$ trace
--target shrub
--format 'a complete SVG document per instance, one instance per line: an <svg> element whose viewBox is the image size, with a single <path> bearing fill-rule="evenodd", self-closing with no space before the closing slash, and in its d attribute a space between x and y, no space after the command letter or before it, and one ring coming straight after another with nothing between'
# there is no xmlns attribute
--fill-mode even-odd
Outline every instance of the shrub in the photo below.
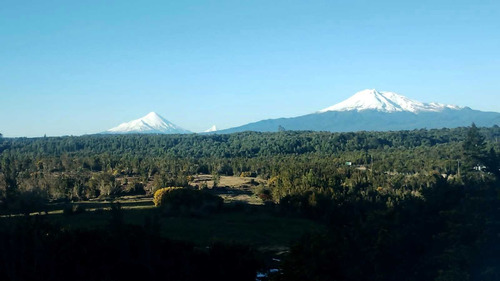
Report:
<svg viewBox="0 0 500 281"><path fill-rule="evenodd" d="M146 191L142 182L136 181L132 181L127 184L127 189L124 190L125 195L126 194L131 194L129 195L135 194L142 195L146 194Z"/></svg>
<svg viewBox="0 0 500 281"><path fill-rule="evenodd" d="M155 206L159 207L163 205L164 205L168 192L169 193L173 190L177 189L181 189L181 187L168 187L164 188L161 188L157 190L154 194L154 196L153 201Z"/></svg>
<svg viewBox="0 0 500 281"><path fill-rule="evenodd" d="M241 172L240 177L249 177L253 176L252 173L253 172L247 171L243 172Z"/></svg>
<svg viewBox="0 0 500 281"><path fill-rule="evenodd" d="M261 186L257 189L256 193L259 198L264 202L272 202L273 200L271 192L271 190L263 186Z"/></svg>
<svg viewBox="0 0 500 281"><path fill-rule="evenodd" d="M81 205L76 205L68 204L64 207L63 212L63 214L66 215L75 215L83 213L87 210L86 209L85 207Z"/></svg>
<svg viewBox="0 0 500 281"><path fill-rule="evenodd" d="M155 205L162 208L167 211L171 211L185 213L194 214L202 212L210 212L218 210L222 207L223 199L220 197L204 191L181 188L177 188L163 188L157 191L154 196L154 201Z"/></svg>
<svg viewBox="0 0 500 281"><path fill-rule="evenodd" d="M240 173L240 177L256 177L257 175L257 173L255 172L249 171L245 171Z"/></svg>
<svg viewBox="0 0 500 281"><path fill-rule="evenodd" d="M31 190L23 191L17 194L17 199L14 203L14 209L18 209L22 214L28 215L32 212L46 210L46 206L47 200L46 195L39 189L33 189Z"/></svg>

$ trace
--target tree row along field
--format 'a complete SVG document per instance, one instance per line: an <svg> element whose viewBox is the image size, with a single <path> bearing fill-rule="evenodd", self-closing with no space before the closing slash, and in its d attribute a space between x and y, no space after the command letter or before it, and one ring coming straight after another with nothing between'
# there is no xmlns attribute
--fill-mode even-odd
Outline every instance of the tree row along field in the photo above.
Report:
<svg viewBox="0 0 500 281"><path fill-rule="evenodd" d="M116 236L125 228L135 226L138 236L158 234L158 239L186 240L199 246L210 244L212 238L227 242L233 241L261 249L276 247L274 253L280 252L279 273L265 278L277 280L497 280L500 275L500 209L500 156L500 127L480 128L473 126L466 128L385 132L336 133L318 132L243 133L227 135L129 135L0 139L0 211L3 215L1 233L9 238L18 229L43 227L37 222L26 223L23 217L8 218L11 214L49 213L50 237L60 237L65 230L78 237L79 228L94 234L104 229L115 229ZM257 254L241 268L242 272L255 272L271 266ZM153 194L167 187L176 187L165 192L164 204L152 205ZM233 250L244 251L240 246L224 244L229 258ZM214 276L226 276L230 281L238 273L216 272ZM215 254L189 248L194 256ZM27 277L20 273L7 280L20 280ZM152 277L160 273L145 264ZM16 249L0 247L16 256ZM7 221L16 222L17 228L8 227ZM31 236L18 243L30 243ZM14 264L26 265L20 260L14 260ZM191 258L179 262L192 263ZM58 264L58 259L48 262Z"/></svg>

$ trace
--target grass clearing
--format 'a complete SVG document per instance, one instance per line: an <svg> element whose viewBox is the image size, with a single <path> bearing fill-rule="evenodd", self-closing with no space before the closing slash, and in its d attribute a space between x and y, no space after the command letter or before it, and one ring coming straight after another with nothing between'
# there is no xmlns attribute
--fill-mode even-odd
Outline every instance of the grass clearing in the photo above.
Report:
<svg viewBox="0 0 500 281"><path fill-rule="evenodd" d="M161 235L166 238L189 241L203 246L215 241L233 242L249 244L264 251L277 253L287 249L291 241L297 239L306 232L323 230L323 225L306 219L282 216L276 213L273 209L263 205L263 201L254 194L256 186L265 184L261 179L246 177L231 177L221 176L218 187L207 189L212 193L222 197L226 203L222 211L208 215L190 216L162 216L159 211L154 205L150 196L125 196L114 199L105 199L68 203L55 203L48 206L47 212L40 212L32 213L31 217L41 215L47 220L58 224L65 228L103 228L108 226L111 216L110 210L113 203L119 202L122 210L124 223L135 225L144 225L147 220L152 221L156 218L160 228ZM192 186L200 186L208 181L212 180L212 175L201 175L194 178ZM67 214L63 212L64 208L80 206L85 210L81 213ZM10 220L23 220L23 215L5 215L0 218L0 222L6 222Z"/></svg>
<svg viewBox="0 0 500 281"><path fill-rule="evenodd" d="M287 249L291 241L297 239L306 232L323 230L323 225L306 219L285 217L266 210L264 206L247 206L239 210L226 209L222 212L199 217L181 216L160 216L159 210L155 208L143 208L143 207L123 209L123 218L125 223L135 225L144 225L147 219L152 220L156 215L160 227L161 235L167 238L188 241L204 246L214 241L234 242L248 244L264 251L279 252ZM106 209L98 209L94 211L86 211L80 214L66 215L61 213L42 216L49 221L60 225L65 228L78 229L87 228L103 228L108 226L112 214ZM0 221L4 223L14 220L22 220L24 217L2 217Z"/></svg>
<svg viewBox="0 0 500 281"><path fill-rule="evenodd" d="M259 185L264 187L267 183L267 181L261 178L249 177L227 176L219 176L219 182L215 188L214 185L214 179L212 175L196 175L189 184L194 187L201 188L204 186L210 189L210 191L222 197L226 203L243 202L252 205L264 205L263 201L255 195L255 190Z"/></svg>

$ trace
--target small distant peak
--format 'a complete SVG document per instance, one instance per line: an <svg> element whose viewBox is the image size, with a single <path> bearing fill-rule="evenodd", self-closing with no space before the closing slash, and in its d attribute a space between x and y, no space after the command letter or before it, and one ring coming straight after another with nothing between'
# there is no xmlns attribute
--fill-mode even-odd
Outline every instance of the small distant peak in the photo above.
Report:
<svg viewBox="0 0 500 281"><path fill-rule="evenodd" d="M217 131L217 129L216 125L213 125L213 126L203 132L209 133L207 132L213 132Z"/></svg>

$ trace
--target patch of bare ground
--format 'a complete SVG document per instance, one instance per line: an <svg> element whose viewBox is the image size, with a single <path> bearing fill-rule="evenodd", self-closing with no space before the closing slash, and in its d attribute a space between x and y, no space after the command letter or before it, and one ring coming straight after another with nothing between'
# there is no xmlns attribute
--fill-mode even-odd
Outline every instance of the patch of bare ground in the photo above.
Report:
<svg viewBox="0 0 500 281"><path fill-rule="evenodd" d="M255 205L260 205L264 204L262 200L255 195L255 190L259 185L264 185L268 182L262 178L248 177L226 176L215 177L212 175L207 175L198 175L194 176L192 181L189 184L200 189L207 188L223 198L225 202L229 203L232 202L240 202Z"/></svg>

